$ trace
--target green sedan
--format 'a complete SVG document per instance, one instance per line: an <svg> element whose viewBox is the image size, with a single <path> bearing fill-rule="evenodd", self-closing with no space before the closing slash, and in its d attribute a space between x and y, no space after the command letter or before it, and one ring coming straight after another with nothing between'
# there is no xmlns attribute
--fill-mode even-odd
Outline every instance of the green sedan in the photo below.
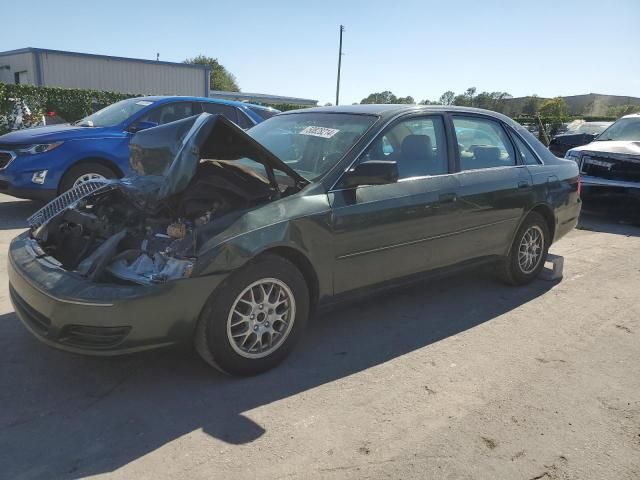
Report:
<svg viewBox="0 0 640 480"><path fill-rule="evenodd" d="M131 140L130 165L137 175L120 180L100 180L78 185L38 211L29 220L30 228L11 242L8 265L11 297L20 321L41 341L59 349L83 354L115 355L188 342L193 344L205 361L232 375L250 375L269 370L284 359L300 337L308 319L317 309L454 268L492 262L506 283L523 286L542 271L549 246L576 226L580 210L580 181L576 162L556 158L526 130L502 114L470 108L394 105L358 105L300 110L279 114L245 132L222 116L203 114L140 132Z"/></svg>

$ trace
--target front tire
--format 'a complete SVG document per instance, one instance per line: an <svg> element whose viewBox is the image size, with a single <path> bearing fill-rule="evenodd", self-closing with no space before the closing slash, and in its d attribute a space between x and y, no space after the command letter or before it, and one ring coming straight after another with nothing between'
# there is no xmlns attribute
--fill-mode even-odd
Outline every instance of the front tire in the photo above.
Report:
<svg viewBox="0 0 640 480"><path fill-rule="evenodd" d="M525 219L516 234L508 256L504 260L500 268L500 276L504 282L513 285L526 285L536 278L544 267L551 241L549 228L545 219L536 212L531 212Z"/></svg>
<svg viewBox="0 0 640 480"><path fill-rule="evenodd" d="M102 164L95 162L86 162L74 166L67 171L60 182L59 195L78 185L87 181L103 179L114 179L118 177L116 173L110 168Z"/></svg>
<svg viewBox="0 0 640 480"><path fill-rule="evenodd" d="M304 277L292 263L276 255L266 254L259 257L229 277L211 296L203 308L195 334L194 343L197 351L206 362L224 373L241 376L253 375L264 372L276 366L290 353L304 329L309 313L309 293Z"/></svg>

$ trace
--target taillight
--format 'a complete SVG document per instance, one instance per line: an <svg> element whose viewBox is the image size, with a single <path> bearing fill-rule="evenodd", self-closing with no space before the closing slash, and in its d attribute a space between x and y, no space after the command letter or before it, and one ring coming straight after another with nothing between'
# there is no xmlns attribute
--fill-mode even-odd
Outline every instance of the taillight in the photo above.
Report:
<svg viewBox="0 0 640 480"><path fill-rule="evenodd" d="M581 177L579 174L578 179L577 187L577 191L579 198L581 195Z"/></svg>

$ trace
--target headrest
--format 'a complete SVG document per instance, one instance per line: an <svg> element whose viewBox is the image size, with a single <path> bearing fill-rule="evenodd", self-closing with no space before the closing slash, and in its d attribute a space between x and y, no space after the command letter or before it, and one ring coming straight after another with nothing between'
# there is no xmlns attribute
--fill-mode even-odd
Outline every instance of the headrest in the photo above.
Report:
<svg viewBox="0 0 640 480"><path fill-rule="evenodd" d="M488 146L475 146L473 149L474 157L475 155L476 164L481 164L484 166L496 166L500 164L500 158L501 152L498 147Z"/></svg>
<svg viewBox="0 0 640 480"><path fill-rule="evenodd" d="M430 137L427 135L420 135L410 134L405 137L401 145L402 155L409 158L427 158L432 156L432 146Z"/></svg>

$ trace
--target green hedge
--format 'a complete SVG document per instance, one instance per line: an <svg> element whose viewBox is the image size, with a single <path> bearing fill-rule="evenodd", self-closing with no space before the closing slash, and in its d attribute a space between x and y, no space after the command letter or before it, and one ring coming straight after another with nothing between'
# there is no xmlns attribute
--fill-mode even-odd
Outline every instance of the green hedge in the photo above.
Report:
<svg viewBox="0 0 640 480"><path fill-rule="evenodd" d="M108 105L123 99L140 96L136 94L127 94L94 90L60 88L56 87L42 87L20 84L6 84L0 83L0 116L9 116L12 112L15 99L22 99L34 115L41 115L46 112L53 111L58 115L68 121L72 122L84 117Z"/></svg>

